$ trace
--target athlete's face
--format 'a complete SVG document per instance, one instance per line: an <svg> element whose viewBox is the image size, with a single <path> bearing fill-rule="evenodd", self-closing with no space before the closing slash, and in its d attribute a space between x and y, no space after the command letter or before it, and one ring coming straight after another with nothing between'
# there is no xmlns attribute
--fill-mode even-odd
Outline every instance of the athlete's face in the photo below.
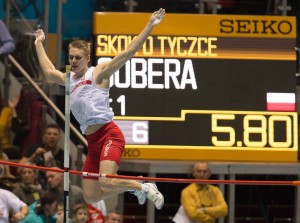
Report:
<svg viewBox="0 0 300 223"><path fill-rule="evenodd" d="M69 63L73 69L71 70L79 76L81 76L87 71L88 67L89 58L86 54L84 50L72 47L70 47L69 50Z"/></svg>

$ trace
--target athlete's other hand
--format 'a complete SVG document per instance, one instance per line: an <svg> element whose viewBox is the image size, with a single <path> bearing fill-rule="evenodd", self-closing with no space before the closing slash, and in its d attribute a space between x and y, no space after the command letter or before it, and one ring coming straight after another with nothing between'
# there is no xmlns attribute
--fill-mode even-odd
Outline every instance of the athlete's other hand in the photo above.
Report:
<svg viewBox="0 0 300 223"><path fill-rule="evenodd" d="M159 10L154 12L151 17L150 20L150 21L152 24L154 26L158 24L163 20L165 13L165 9L161 8Z"/></svg>
<svg viewBox="0 0 300 223"><path fill-rule="evenodd" d="M36 32L36 38L35 43L39 42L43 42L45 39L45 35L42 29L38 29Z"/></svg>

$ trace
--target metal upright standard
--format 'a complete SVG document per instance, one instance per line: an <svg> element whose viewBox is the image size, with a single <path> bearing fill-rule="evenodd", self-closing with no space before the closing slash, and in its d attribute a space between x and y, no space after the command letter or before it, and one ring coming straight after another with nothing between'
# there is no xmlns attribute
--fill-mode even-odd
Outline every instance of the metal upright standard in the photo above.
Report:
<svg viewBox="0 0 300 223"><path fill-rule="evenodd" d="M65 87L65 119L64 150L64 223L67 223L67 221L69 214L69 171L70 165L69 161L70 147L70 115L70 78L71 66L67 64L66 68Z"/></svg>

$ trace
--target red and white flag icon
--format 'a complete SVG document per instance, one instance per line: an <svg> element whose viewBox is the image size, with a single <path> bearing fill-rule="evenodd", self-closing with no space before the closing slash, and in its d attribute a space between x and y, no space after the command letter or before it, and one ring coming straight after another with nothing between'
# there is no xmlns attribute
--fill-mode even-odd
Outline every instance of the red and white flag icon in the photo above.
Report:
<svg viewBox="0 0 300 223"><path fill-rule="evenodd" d="M296 98L295 93L267 93L267 110L270 111L296 111Z"/></svg>

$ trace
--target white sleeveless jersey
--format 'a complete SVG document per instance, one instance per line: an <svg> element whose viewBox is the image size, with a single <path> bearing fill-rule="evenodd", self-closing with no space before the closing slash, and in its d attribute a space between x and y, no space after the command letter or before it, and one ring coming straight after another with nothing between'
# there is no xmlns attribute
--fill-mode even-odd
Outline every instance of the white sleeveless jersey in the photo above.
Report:
<svg viewBox="0 0 300 223"><path fill-rule="evenodd" d="M95 67L90 67L86 73L79 79L74 79L74 72L71 73L70 82L70 108L73 114L77 120L80 124L80 129L84 135L88 126L98 124L105 124L111 122L113 118L114 114L109 106L109 88L105 88L101 89L96 86L93 80L92 75Z"/></svg>

